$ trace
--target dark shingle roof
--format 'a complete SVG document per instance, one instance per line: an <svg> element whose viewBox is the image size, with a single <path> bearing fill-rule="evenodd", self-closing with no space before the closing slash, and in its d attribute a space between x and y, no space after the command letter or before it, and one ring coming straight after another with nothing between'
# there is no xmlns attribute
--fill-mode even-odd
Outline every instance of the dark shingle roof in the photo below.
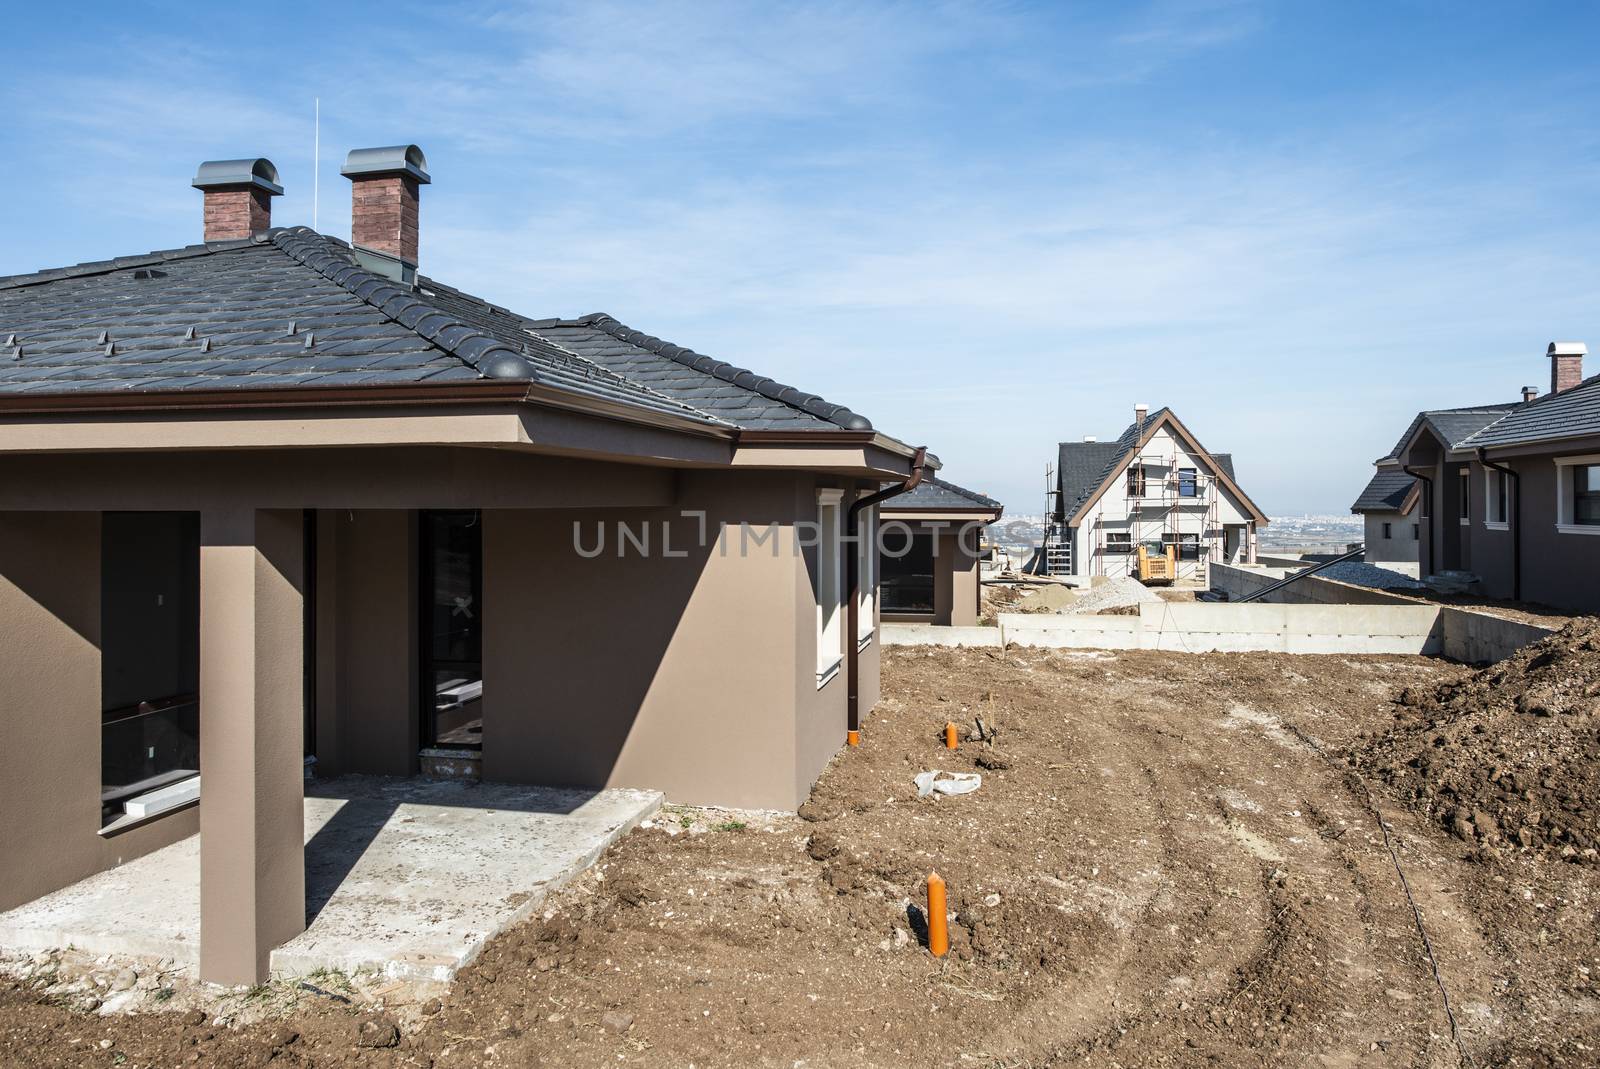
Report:
<svg viewBox="0 0 1600 1069"><path fill-rule="evenodd" d="M1166 414L1168 410L1164 407L1147 414L1143 422L1135 420L1112 442L1068 442L1059 444L1058 463L1058 484L1063 520L1071 520L1085 504L1092 493L1128 456L1134 448L1143 429Z"/></svg>
<svg viewBox="0 0 1600 1069"><path fill-rule="evenodd" d="M1352 513L1379 512L1399 512L1415 481L1413 477L1398 469L1379 468L1351 507Z"/></svg>
<svg viewBox="0 0 1600 1069"><path fill-rule="evenodd" d="M1224 473L1230 481L1237 481L1234 468L1233 459L1230 453L1213 453L1212 459Z"/></svg>
<svg viewBox="0 0 1600 1069"><path fill-rule="evenodd" d="M635 380L748 429L794 430L843 428L870 431L871 423L849 409L730 364L636 331L601 312L570 320L549 319L528 322L530 331Z"/></svg>
<svg viewBox="0 0 1600 1069"><path fill-rule="evenodd" d="M1394 447L1382 460L1395 459L1421 426L1426 425L1451 449L1458 448L1467 438L1520 406L1520 401L1500 404L1480 405L1454 409L1426 410L1418 413Z"/></svg>
<svg viewBox="0 0 1600 1069"><path fill-rule="evenodd" d="M907 492L884 501L881 507L884 511L963 509L977 508L998 510L1003 507L999 501L932 476L925 476L918 486Z"/></svg>
<svg viewBox="0 0 1600 1069"><path fill-rule="evenodd" d="M537 322L427 278L408 288L359 268L347 244L303 228L285 228L245 240L215 243L3 278L0 287L0 394L365 385L512 378L708 423L750 429L871 429L871 423L842 406L631 330L605 315Z"/></svg>
<svg viewBox="0 0 1600 1069"><path fill-rule="evenodd" d="M1495 422L1484 427L1464 439L1460 447L1471 448L1526 444L1577 437L1600 435L1600 375L1559 393L1546 395L1526 404L1519 405Z"/></svg>

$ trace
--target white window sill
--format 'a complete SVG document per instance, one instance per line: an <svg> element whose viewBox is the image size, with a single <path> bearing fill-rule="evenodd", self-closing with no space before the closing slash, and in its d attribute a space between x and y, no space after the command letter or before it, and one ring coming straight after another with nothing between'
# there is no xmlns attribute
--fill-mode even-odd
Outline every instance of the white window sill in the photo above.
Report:
<svg viewBox="0 0 1600 1069"><path fill-rule="evenodd" d="M860 652L866 649L872 642L875 635L875 631L870 631L858 640L857 651Z"/></svg>
<svg viewBox="0 0 1600 1069"><path fill-rule="evenodd" d="M817 673L817 689L821 689L840 673L843 661L842 657L833 662L831 665Z"/></svg>
<svg viewBox="0 0 1600 1069"><path fill-rule="evenodd" d="M99 830L100 836L107 836L136 825L142 824L170 812L199 803L201 777L196 775L124 801L124 815L113 820Z"/></svg>
<svg viewBox="0 0 1600 1069"><path fill-rule="evenodd" d="M1484 526L1487 530L1502 531L1508 531L1510 528L1509 522L1485 521Z"/></svg>
<svg viewBox="0 0 1600 1069"><path fill-rule="evenodd" d="M1556 527L1558 532L1564 534L1600 535L1600 525L1583 525L1558 523Z"/></svg>
<svg viewBox="0 0 1600 1069"><path fill-rule="evenodd" d="M1458 521L1461 526L1470 526L1471 521L1470 518L1460 518Z"/></svg>

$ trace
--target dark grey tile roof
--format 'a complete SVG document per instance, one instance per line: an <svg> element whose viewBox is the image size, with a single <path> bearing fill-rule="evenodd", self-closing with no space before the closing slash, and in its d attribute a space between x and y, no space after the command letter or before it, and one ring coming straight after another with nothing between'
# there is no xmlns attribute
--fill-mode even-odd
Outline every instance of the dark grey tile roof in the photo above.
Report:
<svg viewBox="0 0 1600 1069"><path fill-rule="evenodd" d="M347 244L303 228L285 228L242 241L213 243L0 279L0 394L364 385L511 378L713 424L753 429L871 429L871 423L842 406L637 332L602 314L575 320L533 320L427 278L413 290L358 267Z"/></svg>
<svg viewBox="0 0 1600 1069"><path fill-rule="evenodd" d="M1458 448L1464 440L1519 406L1520 401L1499 404L1481 405L1453 409L1427 410L1418 413L1394 447L1382 460L1395 459L1421 426L1426 425L1451 449Z"/></svg>
<svg viewBox="0 0 1600 1069"><path fill-rule="evenodd" d="M1115 471L1128 461L1144 429L1168 414L1170 409L1163 407L1148 413L1143 421L1134 421L1112 442L1068 442L1059 444L1057 475L1062 510L1058 515L1061 522L1070 521L1081 511L1094 491ZM1211 458L1230 480L1236 482L1233 459L1231 453L1210 453Z"/></svg>
<svg viewBox="0 0 1600 1069"><path fill-rule="evenodd" d="M844 428L869 431L872 423L850 410L760 375L629 328L608 315L599 312L576 319L530 320L529 327L535 334L657 390L748 429L791 430Z"/></svg>
<svg viewBox="0 0 1600 1069"><path fill-rule="evenodd" d="M1400 470L1392 468L1379 468L1351 507L1352 513L1379 512L1399 512L1415 481L1413 477Z"/></svg>
<svg viewBox="0 0 1600 1069"><path fill-rule="evenodd" d="M1529 444L1577 437L1600 436L1600 376L1596 376L1558 394L1549 394L1515 407L1501 418L1470 435L1460 443L1462 448L1471 448Z"/></svg>
<svg viewBox="0 0 1600 1069"><path fill-rule="evenodd" d="M1169 411L1164 407L1147 414L1144 421L1134 421L1113 442L1068 442L1059 444L1058 463L1058 484L1063 522L1071 520L1083 507L1092 493L1129 455L1136 445L1143 429Z"/></svg>
<svg viewBox="0 0 1600 1069"><path fill-rule="evenodd" d="M884 501L881 507L883 511L961 509L1002 509L1001 503L984 495L932 476L926 476L918 486L907 492Z"/></svg>

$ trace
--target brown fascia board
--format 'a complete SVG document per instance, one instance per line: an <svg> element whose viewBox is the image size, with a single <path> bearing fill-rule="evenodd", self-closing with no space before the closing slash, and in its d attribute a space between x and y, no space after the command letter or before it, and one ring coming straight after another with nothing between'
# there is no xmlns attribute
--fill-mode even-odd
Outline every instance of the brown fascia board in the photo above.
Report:
<svg viewBox="0 0 1600 1069"><path fill-rule="evenodd" d="M1139 453L1159 428L1168 423L1199 453L1215 478L1219 479L1246 507L1260 526L1268 525L1271 521L1216 463L1210 453L1175 415L1168 408L1139 438L1131 448L1078 510L1067 526L1079 528L1085 512L1097 502L1116 481L1119 475L1126 470L1128 458Z"/></svg>
<svg viewBox="0 0 1600 1069"><path fill-rule="evenodd" d="M210 413L234 415L244 412L308 412L324 410L392 409L423 406L522 405L568 409L628 423L652 426L697 436L732 440L735 446L836 448L843 444L875 447L909 460L915 450L878 432L841 430L775 431L745 430L643 409L608 399L585 397L523 380L470 380L461 382L347 386L315 386L168 391L0 394L0 417L42 418L101 415L190 414L202 420Z"/></svg>
<svg viewBox="0 0 1600 1069"><path fill-rule="evenodd" d="M471 380L463 382L320 387L316 386L173 391L0 394L0 416L36 417L86 415L174 414L189 413L203 419L209 412L235 414L254 411L311 411L415 407L525 404L574 410L626 422L661 427L697 435L728 438L734 429L643 409L604 398L585 397L522 380Z"/></svg>

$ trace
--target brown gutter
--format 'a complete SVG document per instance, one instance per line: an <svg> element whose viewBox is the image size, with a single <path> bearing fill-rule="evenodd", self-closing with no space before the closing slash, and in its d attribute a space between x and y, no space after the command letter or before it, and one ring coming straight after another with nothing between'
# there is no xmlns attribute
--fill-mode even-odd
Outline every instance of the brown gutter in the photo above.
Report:
<svg viewBox="0 0 1600 1069"><path fill-rule="evenodd" d="M1488 460L1486 454L1486 448L1480 446L1477 450L1477 458L1484 467L1498 471L1512 479L1515 498L1514 510L1511 522L1511 543L1513 579L1512 600L1520 600L1521 559L1520 546L1521 539L1522 515L1519 473L1504 465ZM1486 498L1485 503L1486 512L1488 503Z"/></svg>
<svg viewBox="0 0 1600 1069"><path fill-rule="evenodd" d="M926 471L927 447L916 447L908 479L900 485L893 485L852 503L846 513L846 586L847 608L846 635L847 711L847 737L853 745L859 738L860 719L858 673L859 651L859 621L860 551L857 541L860 512L883 501L914 489L922 480ZM881 644L881 636L876 636L877 641Z"/></svg>

